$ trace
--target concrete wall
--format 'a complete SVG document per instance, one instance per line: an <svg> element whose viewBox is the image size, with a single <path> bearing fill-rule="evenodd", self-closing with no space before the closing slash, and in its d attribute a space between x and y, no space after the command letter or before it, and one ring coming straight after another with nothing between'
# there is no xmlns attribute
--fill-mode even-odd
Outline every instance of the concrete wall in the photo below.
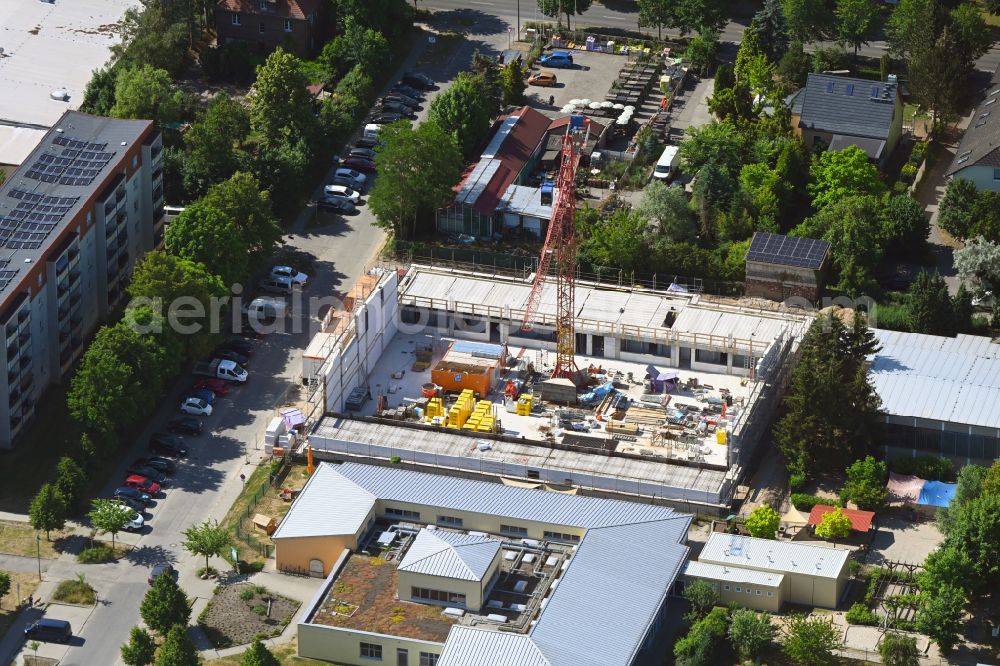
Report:
<svg viewBox="0 0 1000 666"><path fill-rule="evenodd" d="M433 605L463 607L472 611L477 611L482 608L484 601L483 589L485 582L458 579L413 572L397 570L397 593L400 599L409 600L417 603ZM438 602L412 596L412 587L417 587L457 594L465 595L466 600L464 606L458 603Z"/></svg>
<svg viewBox="0 0 1000 666"><path fill-rule="evenodd" d="M370 666L374 664L384 664L388 666L396 666L404 663L408 666L420 666L420 652L440 655L443 649L443 644L433 642L308 623L300 623L298 627L298 656L341 664L355 666ZM382 659L362 658L360 652L360 643L376 644L382 646ZM406 650L406 660L402 661L397 650Z"/></svg>
<svg viewBox="0 0 1000 666"><path fill-rule="evenodd" d="M995 175L1000 175L995 167L987 165L974 165L963 168L955 173L951 178L960 178L973 181L978 189L1000 192L1000 178L996 178Z"/></svg>
<svg viewBox="0 0 1000 666"><path fill-rule="evenodd" d="M323 574L328 575L345 548L354 551L357 547L357 539L355 535L340 535L335 536L284 538L274 540L275 548L276 568L281 571L290 571L309 572L311 560L321 560L323 564Z"/></svg>
<svg viewBox="0 0 1000 666"><path fill-rule="evenodd" d="M835 609L846 582L847 576L847 561L838 578L813 576L801 573L791 573L783 572L785 577L782 589L782 601L801 605ZM746 566L745 569L766 572L772 571L764 567ZM744 598L744 603L748 596L753 596L756 600L756 585L750 585L755 592L751 595L746 595L745 591L740 593ZM734 566L723 561L703 560L700 560L725 566ZM735 594L735 583L731 592ZM744 591L747 586L739 585ZM761 596L766 600L766 592Z"/></svg>

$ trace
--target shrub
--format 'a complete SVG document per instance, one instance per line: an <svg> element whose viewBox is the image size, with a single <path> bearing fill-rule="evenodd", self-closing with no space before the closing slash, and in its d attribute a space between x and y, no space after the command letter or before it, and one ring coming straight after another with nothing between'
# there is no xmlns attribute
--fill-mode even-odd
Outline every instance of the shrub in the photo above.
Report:
<svg viewBox="0 0 1000 666"><path fill-rule="evenodd" d="M262 617L266 615L267 611L266 607L263 605L257 605L253 607L253 612L258 615Z"/></svg>
<svg viewBox="0 0 1000 666"><path fill-rule="evenodd" d="M903 195L907 193L909 189L909 184L902 180L899 180L893 184L891 191L895 195Z"/></svg>
<svg viewBox="0 0 1000 666"><path fill-rule="evenodd" d="M94 589L90 584L86 582L82 574L78 574L78 578L74 580L65 580L59 583L53 594L53 600L60 601L71 604L88 605L93 605L96 601L96 593Z"/></svg>
<svg viewBox="0 0 1000 666"><path fill-rule="evenodd" d="M795 508L801 511L811 511L814 506L821 505L842 506L842 502L837 498L824 498L802 493L792 493L790 497L790 501Z"/></svg>
<svg viewBox="0 0 1000 666"><path fill-rule="evenodd" d="M900 176L900 180L907 183L912 183L915 179L918 169L913 163L906 163L901 169Z"/></svg>
<svg viewBox="0 0 1000 666"><path fill-rule="evenodd" d="M794 490L798 489L804 486L807 480L807 478L804 472L794 472L790 474L789 481L790 488Z"/></svg>
<svg viewBox="0 0 1000 666"><path fill-rule="evenodd" d="M878 304L875 313L877 318L871 322L872 326L877 325L878 328L905 332L911 332L909 309L906 304Z"/></svg>
<svg viewBox="0 0 1000 666"><path fill-rule="evenodd" d="M255 594L252 588L246 588L241 590L239 594L239 598L244 601L250 601L255 595Z"/></svg>
<svg viewBox="0 0 1000 666"><path fill-rule="evenodd" d="M105 544L84 549L77 556L77 562L88 564L95 563L105 563L117 560L115 550Z"/></svg>
<svg viewBox="0 0 1000 666"><path fill-rule="evenodd" d="M928 151L929 145L927 141L923 141L915 144L912 150L911 155L911 159L914 157L918 158L918 162L923 160L926 156Z"/></svg>
<svg viewBox="0 0 1000 666"><path fill-rule="evenodd" d="M850 624L870 626L876 626L878 623L878 618L875 613L862 603L858 602L852 605L845 615L846 621Z"/></svg>
<svg viewBox="0 0 1000 666"><path fill-rule="evenodd" d="M915 457L899 457L892 460L889 466L893 471L900 474L917 476L926 480L943 481L953 480L954 474L951 461L945 458L924 455Z"/></svg>

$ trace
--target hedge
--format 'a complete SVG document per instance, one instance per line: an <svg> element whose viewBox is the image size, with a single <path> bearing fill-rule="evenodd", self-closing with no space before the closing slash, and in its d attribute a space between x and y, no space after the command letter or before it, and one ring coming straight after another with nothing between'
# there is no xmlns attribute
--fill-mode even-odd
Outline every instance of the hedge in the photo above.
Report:
<svg viewBox="0 0 1000 666"><path fill-rule="evenodd" d="M803 493L792 493L790 497L790 501L795 508L801 511L811 511L814 506L819 505L843 506L839 498L824 498Z"/></svg>

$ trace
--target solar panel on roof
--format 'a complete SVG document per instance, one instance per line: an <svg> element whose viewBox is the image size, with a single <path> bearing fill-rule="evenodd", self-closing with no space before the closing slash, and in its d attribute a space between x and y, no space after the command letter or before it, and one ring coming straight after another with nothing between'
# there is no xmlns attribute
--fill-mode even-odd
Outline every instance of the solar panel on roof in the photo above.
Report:
<svg viewBox="0 0 1000 666"><path fill-rule="evenodd" d="M775 264L814 269L820 268L824 259L830 248L829 242L822 240L786 236L761 232L756 232L752 240L746 256L747 260Z"/></svg>

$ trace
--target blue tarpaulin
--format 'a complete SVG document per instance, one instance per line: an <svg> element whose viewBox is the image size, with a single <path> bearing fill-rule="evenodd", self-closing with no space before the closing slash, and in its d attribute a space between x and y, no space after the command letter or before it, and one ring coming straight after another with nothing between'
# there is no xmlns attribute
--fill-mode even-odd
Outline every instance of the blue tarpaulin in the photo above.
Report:
<svg viewBox="0 0 1000 666"><path fill-rule="evenodd" d="M921 490L917 504L922 505L947 508L950 504L955 495L957 484L926 480Z"/></svg>
<svg viewBox="0 0 1000 666"><path fill-rule="evenodd" d="M596 387L590 392L579 397L579 402L586 404L594 401L605 396L614 390L613 382L607 382Z"/></svg>

